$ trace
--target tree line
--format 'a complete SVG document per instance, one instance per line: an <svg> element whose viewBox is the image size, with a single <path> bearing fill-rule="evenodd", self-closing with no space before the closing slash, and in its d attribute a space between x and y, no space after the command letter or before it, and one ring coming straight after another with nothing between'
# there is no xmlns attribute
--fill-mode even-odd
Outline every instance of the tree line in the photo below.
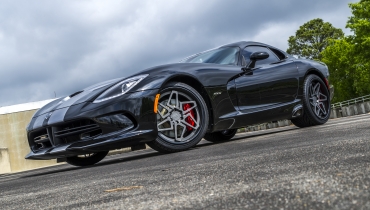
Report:
<svg viewBox="0 0 370 210"><path fill-rule="evenodd" d="M312 59L324 62L328 66L330 74L329 82L334 85L335 91L334 97L332 102L338 102L361 96L370 94L370 0L361 0L358 2L349 4L352 14L348 19L346 27L350 29L353 35L345 35L342 30L334 27L329 22L325 22L319 18L311 20L301 26L296 32L295 36L289 37L288 42L289 47L287 52L300 58Z"/></svg>

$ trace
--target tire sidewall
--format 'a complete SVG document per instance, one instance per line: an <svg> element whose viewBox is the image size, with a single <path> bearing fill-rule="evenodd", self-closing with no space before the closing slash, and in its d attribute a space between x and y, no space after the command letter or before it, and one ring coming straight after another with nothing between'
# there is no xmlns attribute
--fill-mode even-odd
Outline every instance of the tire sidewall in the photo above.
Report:
<svg viewBox="0 0 370 210"><path fill-rule="evenodd" d="M228 129L228 131L229 133L225 135L225 134L221 132L223 131L220 131L213 134L218 136L217 140L218 139L220 141L227 141L233 138L235 135L237 131L237 129Z"/></svg>
<svg viewBox="0 0 370 210"><path fill-rule="evenodd" d="M69 157L68 156L66 162L71 165L78 166L86 166L93 165L99 162L103 159L104 159L106 155L107 155L109 151L105 151L101 152L98 152L93 155L93 156L85 158L81 158L77 156Z"/></svg>
<svg viewBox="0 0 370 210"><path fill-rule="evenodd" d="M161 147L165 147L166 150L171 150L171 152L181 151L187 149L196 145L202 139L206 132L208 127L208 117L209 119L206 103L205 103L203 98L196 90L189 86L183 83L171 83L167 85L160 91L160 93L164 93L169 91L173 91L173 90L182 92L189 96L190 97L195 101L196 101L200 116L200 128L193 139L183 144L174 144L167 141L162 138L158 135L155 141Z"/></svg>
<svg viewBox="0 0 370 210"><path fill-rule="evenodd" d="M330 98L329 91L324 82L321 78L316 75L310 75L308 76L307 76L304 82L303 97L303 101L305 108L304 112L305 111L309 118L314 124L319 125L323 124L327 122L330 116L331 108ZM325 117L326 118L320 118L316 115L312 109L309 98L309 86L313 81L317 81L321 84L320 85L325 87L324 89L323 87L324 93L327 97L328 102L327 113Z"/></svg>
<svg viewBox="0 0 370 210"><path fill-rule="evenodd" d="M226 135L221 131L216 132L212 133L207 133L204 137L206 140L211 142L218 143L224 142L229 140L233 138L237 132L237 129L229 129L230 133Z"/></svg>

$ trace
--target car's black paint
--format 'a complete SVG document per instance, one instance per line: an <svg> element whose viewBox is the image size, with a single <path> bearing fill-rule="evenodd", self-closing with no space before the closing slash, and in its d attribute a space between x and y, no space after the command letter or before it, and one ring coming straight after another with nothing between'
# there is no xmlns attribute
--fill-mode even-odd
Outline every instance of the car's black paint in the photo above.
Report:
<svg viewBox="0 0 370 210"><path fill-rule="evenodd" d="M48 104L36 112L27 129L31 153L25 158L34 159L47 159L72 156L89 152L111 150L143 143L155 139L157 135L156 115L153 110L155 96L164 85L174 81L185 83L195 88L204 98L208 105L210 119L208 133L228 129L233 129L252 124L283 119L291 119L294 106L302 104L302 84L307 74L315 74L324 80L328 78L329 74L327 67L323 64L308 60L297 59L271 46L255 42L238 42L221 47L239 47L241 51L248 46L261 46L274 52L279 51L280 61L272 64L258 65L246 71L241 52L237 65L227 65L200 63L179 63L163 65L147 69L134 75L150 74L127 93L119 97L98 103L92 102L106 90L125 78L121 78L97 84L67 98L60 98ZM82 119L88 119L93 121L97 117L115 114L117 113L123 114L132 120L134 127L129 129L117 130L87 139L58 145L53 145L45 149L35 149L32 135L40 130L59 126Z"/></svg>

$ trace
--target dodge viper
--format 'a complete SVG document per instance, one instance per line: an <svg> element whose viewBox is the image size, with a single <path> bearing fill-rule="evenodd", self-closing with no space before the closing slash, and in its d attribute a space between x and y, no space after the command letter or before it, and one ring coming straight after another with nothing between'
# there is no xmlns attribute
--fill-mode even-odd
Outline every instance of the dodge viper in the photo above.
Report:
<svg viewBox="0 0 370 210"><path fill-rule="evenodd" d="M298 59L274 47L259 42L236 42L192 55L177 63L158 66L144 70L127 78L119 78L94 85L65 97L54 100L37 111L27 127L27 136L31 151L25 159L58 159L76 166L85 166L94 164L102 160L110 150L130 147L134 150L145 148L145 144L162 153L171 153L185 150L194 146L203 138L212 142L220 142L230 140L235 134L238 128L253 124L289 118L295 126L303 127L325 124L330 116L330 103L334 89L328 82L329 72L327 66L323 63L310 60Z"/></svg>

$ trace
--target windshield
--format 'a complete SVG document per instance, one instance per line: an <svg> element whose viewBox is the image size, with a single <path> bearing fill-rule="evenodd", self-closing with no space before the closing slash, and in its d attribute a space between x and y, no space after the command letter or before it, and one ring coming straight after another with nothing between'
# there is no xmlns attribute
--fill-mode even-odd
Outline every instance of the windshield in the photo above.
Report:
<svg viewBox="0 0 370 210"><path fill-rule="evenodd" d="M238 60L239 51L239 47L222 47L224 48L220 48L207 51L191 56L179 62L184 63L210 63L219 64L232 65L236 65Z"/></svg>

